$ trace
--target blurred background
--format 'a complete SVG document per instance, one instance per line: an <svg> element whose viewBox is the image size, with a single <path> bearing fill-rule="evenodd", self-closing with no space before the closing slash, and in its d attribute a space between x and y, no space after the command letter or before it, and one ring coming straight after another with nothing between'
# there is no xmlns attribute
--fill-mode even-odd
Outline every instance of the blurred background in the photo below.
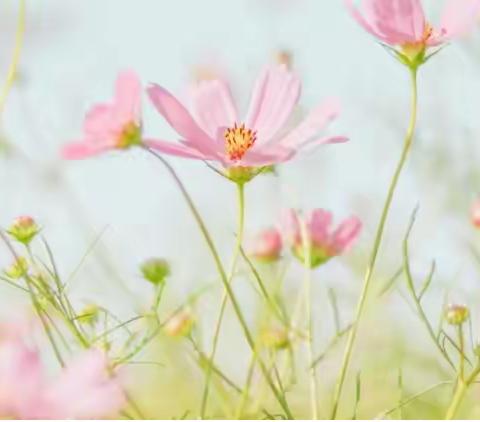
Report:
<svg viewBox="0 0 480 422"><path fill-rule="evenodd" d="M54 252L61 273L67 277L78 268L68 287L77 306L92 301L108 308L124 319L141 312L151 300L151 288L140 279L138 265L145 259L157 255L171 260L173 273L168 286L165 308L176 309L193 290L212 284L216 286L195 307L206 351L209 347L222 292L211 259L183 199L162 166L141 151L106 155L85 161L65 162L60 159L59 148L80 135L84 114L92 103L110 98L117 71L133 67L145 83L157 82L182 97L197 78L216 73L228 76L241 109L245 109L255 77L263 65L287 57L304 82L300 109L307 110L329 96L340 97L344 111L329 131L350 136L349 144L321 148L277 169L276 175L261 176L247 186L247 236L276 223L283 208L329 208L340 219L355 213L365 222L359 244L347 255L316 270L313 296L318 354L335 332L327 291L334 289L343 326L351 320L388 182L399 155L409 116L410 91L407 71L353 21L341 1L295 0L206 0L202 1L126 0L83 1L45 0L27 2L26 32L19 73L1 119L0 149L1 226L7 226L16 215L32 215L39 223ZM437 326L444 301L468 304L472 313L473 341L479 336L479 264L471 250L479 246L479 235L470 223L469 208L480 192L478 133L480 129L480 37L478 33L449 46L421 69L419 123L414 149L396 196L375 280L380 290L402 264L401 243L414 207L420 207L411 241L412 269L417 280L424 279L434 259L438 270L424 303L433 324ZM361 367L365 392L359 409L371 418L372 409L392 407L403 393L406 397L448 377L448 373L406 299L403 279L369 309L351 376ZM188 360L177 363L179 342L165 342L153 350L166 367L134 368L143 375L141 388L152 393L144 398L149 410L160 409L164 417L178 417L187 409L197 407L203 379L200 372L194 373ZM202 213L227 263L235 240L235 188L199 162L171 159ZM250 356L231 312L222 332L219 364L235 379L242 379ZM18 8L16 0L1 1L0 77L4 78L12 53ZM450 392L447 387L404 409L419 418L440 416ZM343 349L341 343L318 368L323 397L329 397ZM145 133L152 137L174 140L176 135L144 99ZM258 297L241 277L235 285L253 324L258 306ZM0 285L3 314L15 313L26 299L8 286ZM291 261L286 278L286 293L299 290L303 268ZM444 2L425 1L434 22ZM297 398L299 409L309 386L304 381ZM478 405L471 404L468 416L480 416ZM172 385L180 385L185 394L171 394ZM4 249L0 261L5 266L11 260ZM402 389L398 382L400 368L403 375ZM351 381L346 394L354 394Z"/></svg>

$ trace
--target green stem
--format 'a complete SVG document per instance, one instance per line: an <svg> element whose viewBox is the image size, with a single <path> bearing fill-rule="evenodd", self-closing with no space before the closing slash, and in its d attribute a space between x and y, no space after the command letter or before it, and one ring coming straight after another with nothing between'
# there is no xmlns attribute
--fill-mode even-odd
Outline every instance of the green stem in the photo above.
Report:
<svg viewBox="0 0 480 422"><path fill-rule="evenodd" d="M391 181L377 230L362 289L360 297L358 302L353 326L349 334L339 375L335 390L331 419L335 419L337 414L340 400L346 376L351 359L360 321L363 314L375 267L386 224L390 209L399 180L412 146L415 131L417 116L418 91L417 82L417 68L410 68L412 92L411 117L402 152Z"/></svg>
<svg viewBox="0 0 480 422"><path fill-rule="evenodd" d="M450 420L454 418L456 413L464 398L467 391L470 386L475 380L479 370L478 367L475 369L467 380L465 380L465 373L464 336L462 324L458 326L459 350L459 364L457 382L456 388L451 402L448 408L445 418L446 420Z"/></svg>
<svg viewBox="0 0 480 422"><path fill-rule="evenodd" d="M318 407L317 405L318 389L316 377L316 366L311 364L314 362L313 341L313 329L312 306L312 262L311 257L312 247L309 234L307 230L306 223L302 220L301 227L304 253L304 278L305 298L304 296L307 327L307 339L308 361L309 363L308 368L310 380L310 396L312 420L318 420Z"/></svg>
<svg viewBox="0 0 480 422"><path fill-rule="evenodd" d="M211 237L205 225L188 192L171 165L163 157L152 150L145 148L147 152L151 154L161 161L175 181L183 196L186 201L188 206L194 217L211 253L228 297L232 304L235 313L243 331L248 344L252 351L256 353L254 340L242 312L236 297L230 285L218 253ZM257 357L258 363L265 379L276 399L289 419L294 419L286 400L275 385L266 366L262 360Z"/></svg>
<svg viewBox="0 0 480 422"><path fill-rule="evenodd" d="M219 315L215 327L211 353L208 361L211 363L207 366L205 384L202 399L200 415L200 419L205 419L207 409L208 399L212 375L212 363L214 362L219 340L221 328L226 308L228 297L227 291L224 289ZM236 241L231 268L228 278L228 284L230 285L233 280L242 248L244 225L245 209L244 186L243 184L237 184L238 204L238 223Z"/></svg>

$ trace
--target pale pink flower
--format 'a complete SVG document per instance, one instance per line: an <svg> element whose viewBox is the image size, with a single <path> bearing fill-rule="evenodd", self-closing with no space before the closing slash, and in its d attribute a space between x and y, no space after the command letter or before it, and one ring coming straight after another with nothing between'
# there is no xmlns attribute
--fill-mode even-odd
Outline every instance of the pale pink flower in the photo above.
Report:
<svg viewBox="0 0 480 422"><path fill-rule="evenodd" d="M354 18L363 28L381 41L392 46L400 46L408 49L417 47L419 51L427 47L432 47L440 45L471 30L478 20L480 11L480 0L447 0L438 26L434 27L426 18L421 0L361 0L361 7L356 7L353 0L345 0L347 6Z"/></svg>
<svg viewBox="0 0 480 422"><path fill-rule="evenodd" d="M285 212L282 220L282 230L287 241L291 246L293 254L303 263L306 258L305 247L310 246L311 267L315 267L325 262L334 257L342 254L350 248L359 236L362 226L361 221L356 217L351 217L345 220L336 227L332 227L333 221L333 217L330 212L322 209L315 209L304 217L300 215L294 210L289 210Z"/></svg>
<svg viewBox="0 0 480 422"><path fill-rule="evenodd" d="M249 243L248 251L251 256L260 261L267 262L274 262L280 258L283 246L282 238L280 232L274 228L271 228L260 231Z"/></svg>
<svg viewBox="0 0 480 422"><path fill-rule="evenodd" d="M125 397L119 384L110 374L107 367L108 363L105 353L96 349L92 349L85 352L69 364L56 379L44 390L44 405L42 417L50 419L95 419L115 415L125 405Z"/></svg>
<svg viewBox="0 0 480 422"><path fill-rule="evenodd" d="M86 115L83 129L84 133L82 138L64 147L62 153L63 157L67 159L83 159L109 150L124 149L141 144L142 129L141 118L141 99L142 87L136 74L132 71L125 71L120 73L117 79L113 101L109 103L95 104Z"/></svg>
<svg viewBox="0 0 480 422"><path fill-rule="evenodd" d="M0 417L5 418L32 419L88 419L115 416L124 404L124 395L117 381L107 370L107 361L104 353L94 349L84 352L75 360L67 365L55 379L47 377L38 351L35 347L28 345L25 340L26 334L30 328L16 324L1 324L0 329Z"/></svg>
<svg viewBox="0 0 480 422"><path fill-rule="evenodd" d="M193 92L190 111L176 98L161 86L153 84L148 88L149 97L158 111L182 138L176 143L145 140L145 144L164 153L187 158L219 162L225 167L260 167L288 161L296 155L298 151L307 146L346 141L346 137L340 136L327 138L321 137L320 132L339 114L339 103L332 99L317 107L294 129L285 133L284 129L299 99L301 88L301 83L298 77L283 65L266 68L255 83L249 109L244 119L240 121L228 84L223 79L206 80L199 83Z"/></svg>
<svg viewBox="0 0 480 422"><path fill-rule="evenodd" d="M480 228L480 199L476 199L472 205L471 210L471 219L472 223L476 228Z"/></svg>

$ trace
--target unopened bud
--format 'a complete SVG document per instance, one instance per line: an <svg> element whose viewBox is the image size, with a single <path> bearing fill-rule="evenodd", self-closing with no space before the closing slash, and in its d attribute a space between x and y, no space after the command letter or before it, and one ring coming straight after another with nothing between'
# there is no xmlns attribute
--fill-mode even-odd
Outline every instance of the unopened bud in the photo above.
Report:
<svg viewBox="0 0 480 422"><path fill-rule="evenodd" d="M195 323L195 320L193 316L188 310L183 310L176 313L167 320L164 326L164 332L168 335L172 337L183 337L189 335Z"/></svg>
<svg viewBox="0 0 480 422"><path fill-rule="evenodd" d="M165 259L157 258L153 258L144 262L140 267L143 277L148 281L155 285L157 285L165 282L165 280L170 274L170 267L169 263Z"/></svg>
<svg viewBox="0 0 480 422"><path fill-rule="evenodd" d="M82 310L77 317L77 320L81 322L82 323L93 326L97 323L100 309L99 308L96 304L87 304Z"/></svg>
<svg viewBox="0 0 480 422"><path fill-rule="evenodd" d="M263 331L261 337L262 343L268 348L278 349L281 350L286 348L289 346L290 342L288 331L283 328L270 328Z"/></svg>
<svg viewBox="0 0 480 422"><path fill-rule="evenodd" d="M39 233L40 229L39 227L33 218L29 216L23 216L16 218L12 224L7 231L10 235L12 237L19 242L28 245L35 236Z"/></svg>
<svg viewBox="0 0 480 422"><path fill-rule="evenodd" d="M283 245L280 233L275 228L269 228L258 233L256 237L252 239L251 244L248 251L251 256L260 261L268 263L276 261L280 258Z"/></svg>
<svg viewBox="0 0 480 422"><path fill-rule="evenodd" d="M4 270L4 274L9 278L15 280L21 279L23 277L27 274L28 270L28 264L27 260L23 257L18 257L8 268Z"/></svg>
<svg viewBox="0 0 480 422"><path fill-rule="evenodd" d="M451 304L446 307L445 312L445 318L448 323L452 325L461 325L468 320L469 316L469 310L466 306L462 305Z"/></svg>

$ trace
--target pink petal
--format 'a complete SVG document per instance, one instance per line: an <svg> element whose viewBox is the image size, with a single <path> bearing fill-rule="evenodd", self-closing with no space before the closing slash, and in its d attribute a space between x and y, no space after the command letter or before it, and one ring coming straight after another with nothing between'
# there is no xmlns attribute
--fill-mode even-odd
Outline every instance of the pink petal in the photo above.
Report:
<svg viewBox="0 0 480 422"><path fill-rule="evenodd" d="M106 143L103 145L97 145L91 141L85 140L86 141L68 144L63 147L61 151L61 154L64 159L73 160L83 159L100 154L106 151L114 149L113 145Z"/></svg>
<svg viewBox="0 0 480 422"><path fill-rule="evenodd" d="M332 223L333 219L332 213L326 210L322 209L315 209L308 215L306 221L308 233L310 237L313 244L320 247L324 247L328 244L330 227Z"/></svg>
<svg viewBox="0 0 480 422"><path fill-rule="evenodd" d="M180 157L193 159L206 160L214 160L215 157L210 156L198 151L183 144L179 143L174 143L166 141L160 140L154 140L146 139L143 143L147 146L159 152Z"/></svg>
<svg viewBox="0 0 480 422"><path fill-rule="evenodd" d="M340 102L336 99L332 98L327 100L321 105L311 111L303 121L280 141L280 145L291 148L298 148L315 137L332 121L337 117L340 111Z"/></svg>
<svg viewBox="0 0 480 422"><path fill-rule="evenodd" d="M464 35L473 29L480 17L480 0L448 0L445 6L441 21L440 36L444 41L447 40Z"/></svg>
<svg viewBox="0 0 480 422"><path fill-rule="evenodd" d="M201 82L192 89L192 104L193 110L201 127L212 137L216 137L217 131L219 127L232 127L237 120L237 114L230 90L226 82L222 80L206 80Z"/></svg>
<svg viewBox="0 0 480 422"><path fill-rule="evenodd" d="M133 122L140 123L141 107L141 97L142 89L140 81L136 73L131 70L127 70L120 73L116 81L115 96L115 113L119 123L125 124L126 123Z"/></svg>
<svg viewBox="0 0 480 422"><path fill-rule="evenodd" d="M65 369L52 386L46 393L46 417L50 418L71 419L86 419L99 418L116 415L125 402L125 397L119 385L107 372L107 360L105 354L98 350L89 350L69 365Z"/></svg>
<svg viewBox="0 0 480 422"><path fill-rule="evenodd" d="M272 67L263 72L257 80L253 91L252 98L246 120L246 126L257 131L257 135L258 139L264 142L269 140L284 126L299 98L301 89L301 83L298 77L288 70L284 64L279 66Z"/></svg>
<svg viewBox="0 0 480 422"><path fill-rule="evenodd" d="M233 165L236 165L248 167L259 167L272 165L281 163L285 162L289 160L295 155L296 151L291 149L285 148L279 145L275 146L262 148L253 148L247 152L243 158L238 162L233 163Z"/></svg>
<svg viewBox="0 0 480 422"><path fill-rule="evenodd" d="M355 241L359 235L362 228L362 224L360 220L356 217L351 217L343 222L335 231L332 236L332 245L337 253L342 253L349 249Z"/></svg>
<svg viewBox="0 0 480 422"><path fill-rule="evenodd" d="M168 91L156 84L152 84L148 89L148 94L157 111L161 114L176 131L180 135L185 139L186 144L206 154L210 154L215 152L216 142L209 137L196 123L193 118L184 106L172 95Z"/></svg>
<svg viewBox="0 0 480 422"><path fill-rule="evenodd" d="M367 31L382 41L391 45L411 43L422 40L425 30L426 22L421 0L363 0L362 5L363 15L354 5L352 0L345 0L346 5L353 17Z"/></svg>
<svg viewBox="0 0 480 422"><path fill-rule="evenodd" d="M96 104L86 113L84 123L84 131L91 139L103 139L107 137L111 137L113 132L114 133L122 129L118 127L118 125L115 119L114 110L113 106L109 104Z"/></svg>

